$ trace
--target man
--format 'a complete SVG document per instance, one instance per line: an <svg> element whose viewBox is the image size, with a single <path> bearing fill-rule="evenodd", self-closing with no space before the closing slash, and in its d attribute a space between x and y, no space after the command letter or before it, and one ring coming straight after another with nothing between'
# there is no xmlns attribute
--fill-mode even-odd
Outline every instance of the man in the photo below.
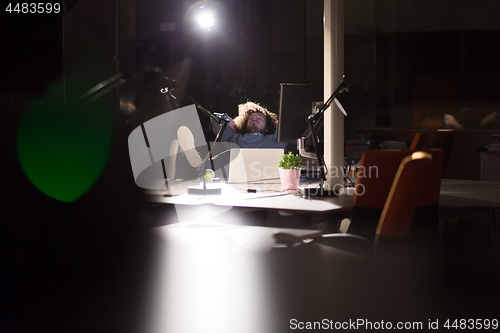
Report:
<svg viewBox="0 0 500 333"><path fill-rule="evenodd" d="M241 148L287 148L287 142L279 143L277 139L277 132L278 120L277 115L256 103L250 102L238 105L238 115L234 120L230 119L223 133L221 134L220 141L225 142L229 142L237 144ZM212 123L215 134L219 131L220 125L213 121Z"/></svg>
<svg viewBox="0 0 500 333"><path fill-rule="evenodd" d="M277 137L278 118L276 114L270 111L256 103L250 102L238 105L238 116L234 119L229 119L228 123L220 137L220 142L229 142L235 144L241 148L282 148L286 151L295 151L296 147L292 144L284 142L282 143L278 142ZM229 150L225 150L225 145L215 145L211 148L214 155L213 163L216 170L222 169L229 164L230 159ZM214 132L218 133L220 126L217 122L212 122ZM226 178L225 173L221 176Z"/></svg>

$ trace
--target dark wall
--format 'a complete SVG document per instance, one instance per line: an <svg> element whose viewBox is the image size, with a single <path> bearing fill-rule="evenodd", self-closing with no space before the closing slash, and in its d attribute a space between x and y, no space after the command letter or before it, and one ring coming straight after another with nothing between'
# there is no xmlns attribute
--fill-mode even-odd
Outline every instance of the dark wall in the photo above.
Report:
<svg viewBox="0 0 500 333"><path fill-rule="evenodd" d="M467 107L472 108L479 119L498 109L500 100L496 91L499 84L500 70L497 60L500 52L500 31L455 31L453 32L425 32L386 34L377 34L377 125L383 127L406 128L444 128L443 118L444 114L456 114L459 109Z"/></svg>
<svg viewBox="0 0 500 333"><path fill-rule="evenodd" d="M452 131L448 130L438 130L430 129L426 130L408 129L375 129L377 128L365 129L358 128L353 129L353 133L370 134L376 142L385 141L400 141L405 143L410 148L414 135L419 131L423 131L425 135L425 141L422 149L435 148L443 149L445 156L443 171L443 178L477 180L481 180L481 167L480 152L478 149L495 142L494 134L498 134L498 131L484 130L456 130Z"/></svg>
<svg viewBox="0 0 500 333"><path fill-rule="evenodd" d="M352 110L354 126L366 127L417 128L443 128L443 114L456 112L461 108L468 107L473 109L479 118L498 109L498 100L494 92L499 75L497 57L499 50L498 37L500 29L497 18L500 13L500 3L484 0L471 2L466 0L413 1L373 0L352 0L345 3L345 69L347 77L353 78L358 84L357 106Z"/></svg>
<svg viewBox="0 0 500 333"><path fill-rule="evenodd" d="M301 0L285 1L239 1L220 1L221 8L217 28L208 35L194 29L193 21L189 14L189 8L195 1L187 2L169 1L137 2L137 41L136 46L139 68L139 77L145 77L140 72L144 66L158 66L162 68L158 85L164 83L163 76L168 76L180 83L185 90L209 110L225 112L232 116L236 116L236 108L239 103L251 100L258 102L277 112L279 96L279 83L284 82L322 82L323 51L322 24L322 2ZM171 31L160 31L160 23L173 23ZM139 89L139 93L152 91L145 82ZM149 113L154 106L149 105L138 112ZM153 80L151 75L144 82Z"/></svg>

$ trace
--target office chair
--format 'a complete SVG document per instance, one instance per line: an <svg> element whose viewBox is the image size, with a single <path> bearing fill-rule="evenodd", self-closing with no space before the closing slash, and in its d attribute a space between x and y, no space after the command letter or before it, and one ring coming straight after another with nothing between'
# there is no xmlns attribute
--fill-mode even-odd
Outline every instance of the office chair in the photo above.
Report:
<svg viewBox="0 0 500 333"><path fill-rule="evenodd" d="M446 170L450 154L454 146L456 137L453 132L437 131L435 137L431 144L431 147L434 148L443 150L444 154L443 167L443 172Z"/></svg>
<svg viewBox="0 0 500 333"><path fill-rule="evenodd" d="M420 253L426 251L431 253L436 251L439 245L440 239L439 214L439 203L441 183L445 157L444 151L440 149L427 149L421 151L432 155L432 165L422 195L418 201L411 232L411 241L414 246L418 246Z"/></svg>
<svg viewBox="0 0 500 333"><path fill-rule="evenodd" d="M337 233L324 235L320 238L315 238L315 242L351 252L368 256L387 257L400 257L407 253L407 248L414 215L430 174L432 166L432 155L424 152L415 152L408 156L404 157L399 165L382 210L373 240L354 234L345 234Z"/></svg>
<svg viewBox="0 0 500 333"><path fill-rule="evenodd" d="M416 132L413 139L411 144L409 148L409 150L418 150L422 149L426 140L427 134L424 132Z"/></svg>
<svg viewBox="0 0 500 333"><path fill-rule="evenodd" d="M390 191L394 178L402 160L414 152L409 150L372 150L363 152L359 169L353 205L352 217L348 232L373 240L378 222ZM438 149L421 150L432 156L432 167L428 178L425 182L424 192L418 202L415 216L417 221L414 225L420 238L430 237L428 242L435 243L439 240L438 207L443 162L443 151Z"/></svg>

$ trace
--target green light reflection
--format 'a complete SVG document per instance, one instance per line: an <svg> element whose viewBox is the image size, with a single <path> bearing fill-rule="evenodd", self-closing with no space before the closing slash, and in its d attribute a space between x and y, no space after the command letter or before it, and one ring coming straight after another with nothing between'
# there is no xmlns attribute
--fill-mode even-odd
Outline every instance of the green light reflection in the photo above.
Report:
<svg viewBox="0 0 500 333"><path fill-rule="evenodd" d="M41 191L52 198L65 202L73 202L89 190L101 174L106 164L109 152L111 139L111 117L105 103L99 98L76 109L66 110L60 107L63 89L63 82L59 81L52 85L41 99L32 101L27 108L18 128L17 137L17 151L23 170L32 183ZM89 88L89 83L78 79L66 80L66 96L77 96Z"/></svg>

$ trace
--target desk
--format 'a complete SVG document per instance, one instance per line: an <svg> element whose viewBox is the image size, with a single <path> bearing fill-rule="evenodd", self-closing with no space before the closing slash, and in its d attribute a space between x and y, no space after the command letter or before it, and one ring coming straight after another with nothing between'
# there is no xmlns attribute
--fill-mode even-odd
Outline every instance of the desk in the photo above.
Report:
<svg viewBox="0 0 500 333"><path fill-rule="evenodd" d="M209 225L183 224L163 226L139 232L134 229L123 238L123 229L112 229L103 233L101 226L90 231L87 224L79 229L65 227L57 234L65 239L53 238L54 229L45 230L40 237L27 237L26 249L8 245L4 299L7 322L14 322L15 330L3 324L4 332L46 332L200 333L253 333L312 332L290 328L290 319L301 322L331 320L338 322L361 319L379 323L405 321L428 323L439 318L441 324L448 318L497 318L500 311L500 291L498 287L499 271L483 266L450 267L413 267L397 262L392 264L370 260L316 244L307 244L291 248L274 248L272 234L279 229L249 226L219 226L214 223Z"/></svg>
<svg viewBox="0 0 500 333"><path fill-rule="evenodd" d="M391 299L391 291L384 300L377 298L376 293L369 292L372 278L376 277L375 263L363 257L359 257L342 251L315 244L301 245L295 248L273 248L272 234L280 229L249 226L227 226L215 224L206 226L182 223L153 229L152 234L155 239L157 256L151 265L156 267L149 294L154 295L149 304L148 328L141 331L152 333L173 332L177 333L198 332L262 333L291 332L290 320L295 319L301 322L327 319L336 320L347 320L351 318L379 318L387 321L404 315L402 310ZM399 292L414 293L397 282L397 287L391 286ZM419 308L419 301L407 306ZM288 228L288 232L304 232ZM382 308L374 307L369 299Z"/></svg>
<svg viewBox="0 0 500 333"><path fill-rule="evenodd" d="M188 182L181 183L174 190L172 197L163 197L164 191L147 191L147 197L151 202L191 206L211 204L216 206L263 209L282 210L293 212L324 213L351 211L353 204L353 193L334 197L306 199L294 194L288 194L280 192L275 188L275 184L270 188L263 184L255 184L251 187L257 189L257 193L247 193L247 186L239 185L220 184L223 190L222 195L206 196L189 195L185 194L187 187L198 183ZM440 210L485 208L500 209L500 182L491 181L458 180L452 179L443 179L441 184L440 201Z"/></svg>
<svg viewBox="0 0 500 333"><path fill-rule="evenodd" d="M500 182L494 181L457 180L449 179L443 179L442 182L440 196L440 217L462 220L480 221L488 221L491 226L491 235L493 243L496 249L500 251Z"/></svg>
<svg viewBox="0 0 500 333"><path fill-rule="evenodd" d="M497 147L496 149L492 150L480 151L480 160L481 180L496 181L500 181L500 174L498 173L498 169L500 166L500 152Z"/></svg>
<svg viewBox="0 0 500 333"><path fill-rule="evenodd" d="M471 317L471 312L482 317L496 315L499 308L497 300L496 271L474 266L461 262L466 268L458 276L454 267L447 272L446 265L435 267L409 267L402 263L391 264L370 260L316 244L304 248L273 249L272 233L279 230L274 228L231 226L222 227L210 226L190 229L175 225L157 228L154 231L162 245L157 250L168 253L165 259L155 264L162 273L157 279L163 283L155 308L161 309L153 320L160 331L193 332L212 330L219 332L291 332L290 320L295 319L300 322L319 321L326 319L339 322L351 319L422 322L424 326L438 315L442 324L449 318ZM255 208L294 211L305 210L311 213L323 213L348 210L352 208L352 196L309 200L292 195L280 195L263 192L252 194L242 192L223 202L218 198L206 198L216 207L227 207L231 205L244 209ZM454 214L460 210L497 209L500 205L500 183L443 179L440 200L442 214ZM162 202L178 202L189 199L179 198L160 198ZM493 278L485 280L476 271L482 271ZM460 298L448 298L459 293ZM471 309L470 303L476 304L477 308Z"/></svg>
<svg viewBox="0 0 500 333"><path fill-rule="evenodd" d="M201 215L191 208L195 205L203 205L205 210L210 205L213 217L237 207L239 211L258 210L266 210L274 213L287 214L300 214L327 215L327 218L339 220L348 215L353 206L353 195L344 195L337 197L307 199L293 194L285 194L277 190L276 184L271 184L269 188L266 184L252 184L251 187L257 189L257 193L247 193L247 185L237 185L221 184L223 191L223 195L213 196L196 196L184 194L170 197L163 197L164 192L148 191L148 197L152 202L170 204L174 204L181 221L191 221L195 215ZM474 220L480 218L491 222L492 236L496 248L500 248L500 182L486 181L443 179L441 187L440 202L440 217L446 218ZM180 184L173 189L174 194L186 193L186 187L197 183L189 182Z"/></svg>
<svg viewBox="0 0 500 333"><path fill-rule="evenodd" d="M148 286L148 292L144 295L148 309L141 332L154 333L173 332L177 333L204 332L272 333L293 332L293 323L321 322L324 318L329 323L362 320L391 322L394 326L399 321L422 322L425 328L429 319L463 318L475 314L476 309L484 318L497 313L498 303L493 303L498 292L484 293L488 287L481 283L475 283L477 278L464 270L454 281L467 281L467 294L448 282L446 274L442 274L443 267L422 269L403 262L375 260L350 254L343 251L312 243L290 248L274 248L272 234L280 229L251 226L227 226L216 224L205 225L182 223L151 229L151 240L155 245L154 255L149 253L149 265L154 268L143 283ZM472 311L469 305L479 293L481 298ZM360 326L360 331L370 331L368 327ZM460 298L448 298L457 293L461 294ZM287 229L291 233L305 231Z"/></svg>
<svg viewBox="0 0 500 333"><path fill-rule="evenodd" d="M440 199L440 208L446 209L451 208L500 208L500 182L494 181L459 180L453 179L443 179L441 184Z"/></svg>
<svg viewBox="0 0 500 333"><path fill-rule="evenodd" d="M163 191L147 191L147 198L149 202L174 205L179 221L199 221L202 217L205 221L213 217L217 219L226 218L225 223L231 223L231 220L238 221L242 219L239 213L260 211L268 215L264 217L259 216L260 223L272 221L273 225L296 227L300 225L323 225L322 230L326 232L338 230L338 226L332 230L328 227L332 220L340 221L344 217L349 216L352 209L353 201L352 195L318 199L307 199L295 194L280 192L279 184L252 183L252 185L219 183L214 184L222 188L222 195L212 195L206 196L185 194L188 186L198 185L198 182L186 182L175 185L169 189L173 196L165 197ZM255 193L247 193L248 187L258 191ZM194 206L199 206L196 210Z"/></svg>
<svg viewBox="0 0 500 333"><path fill-rule="evenodd" d="M254 183L250 185L240 184L214 183L214 185L222 187L222 195L210 195L206 196L198 195L190 195L186 194L186 187L199 184L196 182L184 182L177 185L170 189L171 196L167 197L163 196L166 191L148 191L147 193L149 200L159 203L182 205L204 205L209 204L222 207L232 207L262 209L282 210L296 212L322 213L338 211L349 211L352 209L353 199L353 195L345 195L337 197L325 198L320 199L316 198L307 199L293 193L284 193L280 191L279 184ZM248 187L257 191L254 193L248 193Z"/></svg>

